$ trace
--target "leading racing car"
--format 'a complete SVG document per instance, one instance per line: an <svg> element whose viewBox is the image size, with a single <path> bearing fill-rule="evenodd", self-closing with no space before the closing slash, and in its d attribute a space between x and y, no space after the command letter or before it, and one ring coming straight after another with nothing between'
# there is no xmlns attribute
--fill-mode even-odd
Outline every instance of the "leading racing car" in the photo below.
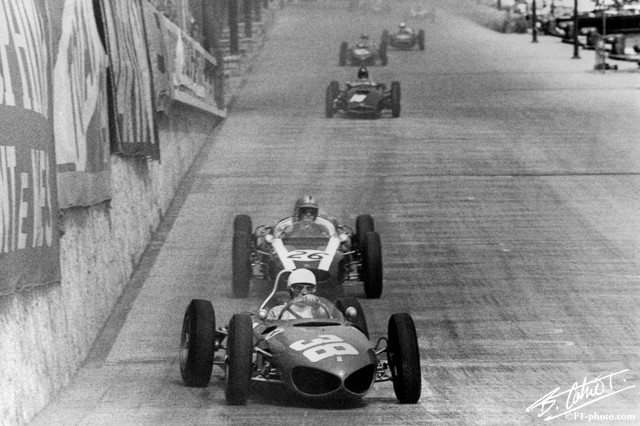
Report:
<svg viewBox="0 0 640 426"><path fill-rule="evenodd" d="M312 224L297 220L297 207L293 216L284 218L272 226L260 225L253 231L251 217L247 215L237 215L234 220L232 254L232 292L235 297L246 298L249 294L251 278L273 281L282 269L313 268L317 271L318 293L332 299L342 295L344 291L342 284L346 281L363 281L366 298L380 298L383 287L383 275L381 242L379 234L376 232L373 218L367 214L357 216L354 229L345 225L338 225L335 221L323 216L316 216ZM281 281L280 288L285 285Z"/></svg>
<svg viewBox="0 0 640 426"><path fill-rule="evenodd" d="M347 82L345 88L341 89L338 81L331 81L326 91L325 98L325 117L332 118L338 111L350 116L371 117L379 117L385 110L390 110L392 117L396 118L400 116L401 109L400 100L401 95L400 88L400 82L396 81L392 81L389 90L385 84L375 82L369 78L367 69L363 67L358 70L358 80Z"/></svg>
<svg viewBox="0 0 640 426"><path fill-rule="evenodd" d="M282 319L286 313L295 314L294 306L304 307L306 297L299 297L289 300L277 318L268 319L268 308L277 293L277 279L273 288L256 313L234 313L226 327L217 328L213 305L209 300L195 299L190 302L183 319L180 343L180 372L186 387L208 387L214 364L225 371L225 395L229 405L245 405L250 394L252 382L283 385L290 392L306 400L358 400L365 396L375 383L392 381L396 397L402 403L417 403L421 393L421 371L419 349L416 330L412 317L406 313L392 314L388 322L388 335L378 339L375 345L369 340L364 313L356 298L339 298L335 304L319 296L314 300L313 315L308 318Z"/></svg>
<svg viewBox="0 0 640 426"><path fill-rule="evenodd" d="M398 50L410 50L416 47L421 51L425 49L425 32L421 29L417 31L411 28L407 27L405 23L400 23L398 31L391 34L388 30L384 30L382 34L381 39L386 41L387 44Z"/></svg>

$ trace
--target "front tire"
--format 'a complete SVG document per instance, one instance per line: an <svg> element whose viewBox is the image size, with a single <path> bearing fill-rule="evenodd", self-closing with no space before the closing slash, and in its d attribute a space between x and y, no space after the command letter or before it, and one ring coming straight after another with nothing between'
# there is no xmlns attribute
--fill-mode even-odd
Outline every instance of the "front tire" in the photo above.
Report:
<svg viewBox="0 0 640 426"><path fill-rule="evenodd" d="M391 95L390 93L391 101L391 107L392 117L397 118L400 116L401 110L401 95L400 82L394 80L391 84Z"/></svg>
<svg viewBox="0 0 640 426"><path fill-rule="evenodd" d="M234 220L234 232L232 244L232 293L235 298L244 298L248 297L250 287L251 271L251 249L252 227L251 218L247 215L237 215Z"/></svg>
<svg viewBox="0 0 640 426"><path fill-rule="evenodd" d="M424 30L420 29L418 35L418 46L420 51L423 51L425 48L425 34Z"/></svg>
<svg viewBox="0 0 640 426"><path fill-rule="evenodd" d="M339 56L339 66L345 66L347 61L348 47L348 43L346 42L342 42L340 47Z"/></svg>
<svg viewBox="0 0 640 426"><path fill-rule="evenodd" d="M225 386L225 394L228 405L246 405L250 390L250 385L252 369L253 344L252 327L251 317L247 314L234 314L229 324L229 333L227 339L227 366Z"/></svg>
<svg viewBox="0 0 640 426"><path fill-rule="evenodd" d="M331 81L326 91L325 104L325 116L328 118L332 118L335 114L334 101L337 97L339 93L339 83L336 81Z"/></svg>
<svg viewBox="0 0 640 426"><path fill-rule="evenodd" d="M388 46L386 40L381 42L379 49L379 54L382 67L383 66L387 66L388 62L388 57L387 50Z"/></svg>
<svg viewBox="0 0 640 426"><path fill-rule="evenodd" d="M180 345L180 370L183 381L187 387L206 387L210 381L215 351L215 314L211 302L207 300L193 299L190 303L183 318Z"/></svg>
<svg viewBox="0 0 640 426"><path fill-rule="evenodd" d="M419 348L414 321L410 315L406 313L399 313L391 315L388 325L388 341L387 354L389 366L391 372L395 394L400 403L417 403L421 394L421 374Z"/></svg>
<svg viewBox="0 0 640 426"><path fill-rule="evenodd" d="M367 232L363 250L362 279L366 297L376 299L381 297L383 286L383 279L382 256L380 238L378 232Z"/></svg>
<svg viewBox="0 0 640 426"><path fill-rule="evenodd" d="M367 214L363 214L356 217L356 240L359 248L362 249L364 246L367 233L375 231L374 221L371 215Z"/></svg>

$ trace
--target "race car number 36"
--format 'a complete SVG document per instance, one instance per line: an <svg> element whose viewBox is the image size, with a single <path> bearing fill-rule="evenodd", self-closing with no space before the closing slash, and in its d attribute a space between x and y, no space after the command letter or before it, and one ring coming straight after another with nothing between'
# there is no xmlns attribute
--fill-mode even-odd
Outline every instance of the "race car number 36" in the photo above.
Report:
<svg viewBox="0 0 640 426"><path fill-rule="evenodd" d="M312 362L317 362L333 356L354 355L358 355L358 350L348 343L344 342L340 337L333 335L321 335L309 341L303 339L295 342L290 345L290 348L296 351L303 351L303 355Z"/></svg>

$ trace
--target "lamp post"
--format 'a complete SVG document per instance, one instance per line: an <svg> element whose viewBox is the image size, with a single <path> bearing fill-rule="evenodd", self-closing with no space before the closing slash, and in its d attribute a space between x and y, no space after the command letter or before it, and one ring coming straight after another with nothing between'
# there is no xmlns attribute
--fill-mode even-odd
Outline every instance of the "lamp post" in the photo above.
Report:
<svg viewBox="0 0 640 426"><path fill-rule="evenodd" d="M536 43L537 41L538 43L537 36L537 11L536 0L533 0L532 5L532 13L531 17L532 31L532 42Z"/></svg>
<svg viewBox="0 0 640 426"><path fill-rule="evenodd" d="M579 53L578 34L578 0L574 0L574 5L573 28L573 40L574 50L573 59L580 59Z"/></svg>
<svg viewBox="0 0 640 426"><path fill-rule="evenodd" d="M573 59L580 59L580 54L578 50L580 46L578 43L578 0L573 0Z"/></svg>

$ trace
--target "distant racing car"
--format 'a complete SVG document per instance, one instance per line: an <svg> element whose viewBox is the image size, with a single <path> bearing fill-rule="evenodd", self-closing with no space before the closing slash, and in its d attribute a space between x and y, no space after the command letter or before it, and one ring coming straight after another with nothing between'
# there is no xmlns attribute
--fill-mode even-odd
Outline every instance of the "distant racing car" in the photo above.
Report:
<svg viewBox="0 0 640 426"><path fill-rule="evenodd" d="M417 31L408 27L403 23L401 23L397 32L390 34L388 30L384 30L381 37L382 40L386 40L387 45L399 50L410 50L416 47L420 50L424 50L425 46L425 32L421 29Z"/></svg>
<svg viewBox="0 0 640 426"><path fill-rule="evenodd" d="M306 401L322 400L329 401L359 400L369 392L375 383L391 381L399 403L417 403L421 394L421 371L418 341L414 322L409 313L395 313L388 319L388 336L379 338L375 344L370 341L364 313L356 298L339 298L334 305L327 299L316 297L311 302L304 296L288 300L277 319L268 319L268 308L277 298L277 279L273 289L256 312L234 314L226 327L216 328L216 316L210 300L195 299L190 302L183 318L180 342L180 372L186 387L208 387L214 364L225 371L225 397L229 405L245 405L250 395L252 382L284 386L287 391ZM300 308L307 309L312 315L304 317L298 314ZM283 319L285 314L296 319Z"/></svg>
<svg viewBox="0 0 640 426"><path fill-rule="evenodd" d="M400 117L401 108L400 101L401 99L400 82L396 81L392 81L389 90L385 84L375 82L370 79L367 71L365 77L363 77L365 70L360 68L357 81L347 82L344 89L341 89L338 81L331 81L326 91L325 100L325 117L332 118L337 112L341 112L347 115L365 117L376 117L381 115L385 111L389 110L394 118Z"/></svg>
<svg viewBox="0 0 640 426"><path fill-rule="evenodd" d="M348 65L355 66L370 66L378 64L384 66L388 65L387 47L387 42L383 39L378 47L375 43L370 43L367 36L363 34L358 42L355 46L351 46L346 41L341 43L339 54L339 66L344 66Z"/></svg>
<svg viewBox="0 0 640 426"><path fill-rule="evenodd" d="M318 294L332 299L343 295L343 282L350 280L359 280L363 282L366 298L380 298L383 287L383 272L381 242L379 234L375 230L373 218L368 213L356 217L355 232L350 226L338 225L334 221L322 216L318 216L313 227L298 227L293 216L284 218L272 226L260 225L253 231L251 217L247 215L237 215L234 220L234 230L232 252L232 290L235 297L244 298L248 296L251 278L273 281L281 270L303 268L315 269L318 282ZM285 285L281 281L280 288Z"/></svg>

